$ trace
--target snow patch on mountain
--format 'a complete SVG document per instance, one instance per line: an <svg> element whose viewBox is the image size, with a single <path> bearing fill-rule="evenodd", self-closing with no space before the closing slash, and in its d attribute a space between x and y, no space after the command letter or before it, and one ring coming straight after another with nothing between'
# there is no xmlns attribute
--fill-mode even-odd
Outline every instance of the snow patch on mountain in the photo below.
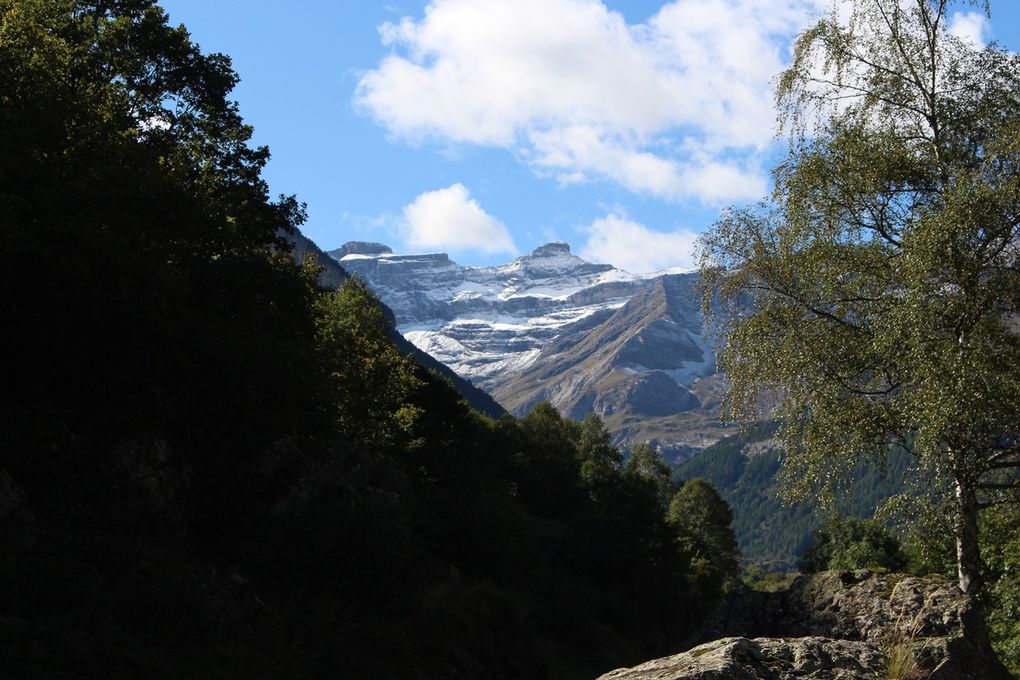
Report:
<svg viewBox="0 0 1020 680"><path fill-rule="evenodd" d="M600 414L619 445L650 440L671 459L678 459L718 440L727 433L718 418L720 378L715 372L715 338L703 322L696 273L674 269L652 275L635 275L606 264L594 264L572 254L567 243L549 243L503 266L471 267L456 264L444 253L397 255L381 244L358 243L333 251L350 273L361 275L395 314L398 329L409 341L492 394L510 413L524 414L540 400L548 400L564 414L579 419L592 410Z"/></svg>
<svg viewBox="0 0 1020 680"><path fill-rule="evenodd" d="M361 275L395 314L398 330L411 342L476 383L484 385L503 372L520 370L534 361L543 346L563 328L600 311L621 308L646 278L603 264L592 264L571 253L567 243L549 243L505 265L482 267L461 266L442 253L411 255L394 254L386 245L348 244L332 253L350 273Z"/></svg>

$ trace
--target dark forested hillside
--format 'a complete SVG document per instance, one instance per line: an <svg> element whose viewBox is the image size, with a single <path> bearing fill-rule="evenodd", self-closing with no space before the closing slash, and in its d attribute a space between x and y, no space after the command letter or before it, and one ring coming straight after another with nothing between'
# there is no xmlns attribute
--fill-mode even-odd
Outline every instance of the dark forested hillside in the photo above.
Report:
<svg viewBox="0 0 1020 680"><path fill-rule="evenodd" d="M390 315L357 279L332 292L318 288L315 263L295 266L286 241L303 219L303 208L293 197L269 198L261 173L269 151L249 146L251 132L227 97L237 79L225 55L204 55L150 0L0 0L0 276L7 407L0 414L0 660L5 678L585 677L674 648L727 581L736 556L711 553L728 549L725 505L696 525L670 520L667 509L673 489L659 461L625 467L597 417L577 425L543 403L523 419L492 420L471 409L445 379L409 359L393 344Z"/></svg>
<svg viewBox="0 0 1020 680"><path fill-rule="evenodd" d="M782 498L779 474L782 464L779 444L773 437L777 427L773 424L762 424L742 434L729 437L700 452L679 467L676 474L681 479L703 478L711 482L732 507L734 519L733 526L744 562L775 570L793 570L801 554L806 550L825 514L810 504L787 504ZM837 494L834 509L845 515L856 517L871 517L881 502L893 495L907 491L912 458L904 452L892 452L881 467L863 462L847 475L848 485Z"/></svg>

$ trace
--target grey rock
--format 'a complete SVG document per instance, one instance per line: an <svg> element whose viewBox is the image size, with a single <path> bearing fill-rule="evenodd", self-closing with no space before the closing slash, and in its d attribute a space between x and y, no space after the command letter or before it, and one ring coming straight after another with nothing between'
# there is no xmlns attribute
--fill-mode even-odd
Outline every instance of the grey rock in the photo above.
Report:
<svg viewBox="0 0 1020 680"><path fill-rule="evenodd" d="M892 657L903 659L910 673L899 677L938 680L1009 680L1011 676L994 655L975 604L953 584L936 576L923 578L862 570L853 572L832 572L800 577L785 591L771 594L743 589L728 594L706 626L705 642L685 652L606 674L599 680L701 680L716 679L783 680L809 677L848 680L881 680L888 677Z"/></svg>
<svg viewBox="0 0 1020 680"><path fill-rule="evenodd" d="M531 254L533 258L547 257L551 257L571 254L570 245L564 242L552 242L538 247Z"/></svg>
<svg viewBox="0 0 1020 680"><path fill-rule="evenodd" d="M356 254L359 255L376 255L392 253L392 249L388 246L384 244L374 242L354 241L344 243L340 248L328 252L331 257L339 260L348 255Z"/></svg>
<svg viewBox="0 0 1020 680"><path fill-rule="evenodd" d="M858 642L822 638L776 639L762 638L750 640L739 636L710 642L683 653L651 661L629 669L620 669L601 676L600 680L783 680L797 678L825 678L831 680L876 680L883 677L884 658L873 646Z"/></svg>
<svg viewBox="0 0 1020 680"><path fill-rule="evenodd" d="M640 415L656 417L667 416L696 408L701 405L696 396L662 371L655 370L626 375L617 382L604 388L599 394L594 395L590 409L605 416L626 411Z"/></svg>
<svg viewBox="0 0 1020 680"><path fill-rule="evenodd" d="M649 369L681 369L688 363L700 364L705 362L705 351L694 338L691 331L682 327L670 318L659 318L653 320L630 337L620 349L616 359L620 364L640 366Z"/></svg>
<svg viewBox="0 0 1020 680"><path fill-rule="evenodd" d="M878 642L890 636L931 638L966 634L966 626L973 622L973 603L952 583L939 577L920 577L879 573L868 570L846 571L799 576L787 590L774 593L740 589L729 594L706 625L706 637L736 636L755 637L768 635L786 637L817 636Z"/></svg>

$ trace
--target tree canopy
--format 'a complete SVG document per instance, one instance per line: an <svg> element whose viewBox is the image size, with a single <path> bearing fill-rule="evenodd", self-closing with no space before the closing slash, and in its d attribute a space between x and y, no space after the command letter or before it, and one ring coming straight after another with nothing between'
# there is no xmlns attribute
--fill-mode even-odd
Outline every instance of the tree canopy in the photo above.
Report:
<svg viewBox="0 0 1020 680"><path fill-rule="evenodd" d="M739 553L732 527L732 513L729 506L716 489L703 479L694 479L684 483L670 501L666 516L667 521L676 534L676 538L681 550L691 561L691 577L694 582L711 591L720 589L736 578L739 568Z"/></svg>
<svg viewBox="0 0 1020 680"><path fill-rule="evenodd" d="M798 568L805 573L813 573L826 570L852 570L866 568L881 568L893 571L902 571L907 565L907 559L897 539L885 525L874 519L832 516L816 532L813 544L807 549L798 562Z"/></svg>
<svg viewBox="0 0 1020 680"><path fill-rule="evenodd" d="M795 495L831 488L862 457L882 458L893 445L913 452L919 465L932 470L953 498L960 589L970 593L979 590L978 513L984 506L1016 499L1020 444L1020 336L1017 332L1020 287L1020 57L991 45L980 49L948 34L949 0L871 0L854 4L848 19L835 11L799 37L791 66L781 77L777 98L790 143L789 157L774 170L775 188L769 201L747 208L729 210L702 239L702 268L710 290L732 304L732 328L719 362L732 379L730 414L748 420L758 416L765 392L783 423L786 476ZM754 296L751 312L737 305L748 292Z"/></svg>

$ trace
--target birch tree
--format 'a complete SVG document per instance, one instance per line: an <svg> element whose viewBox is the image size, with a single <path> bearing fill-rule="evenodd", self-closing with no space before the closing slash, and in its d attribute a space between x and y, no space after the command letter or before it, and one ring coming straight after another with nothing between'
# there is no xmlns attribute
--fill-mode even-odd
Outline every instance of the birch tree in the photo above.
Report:
<svg viewBox="0 0 1020 680"><path fill-rule="evenodd" d="M787 453L784 472L794 496L806 496L830 486L862 456L881 457L892 445L906 448L952 492L960 590L975 595L982 585L977 520L983 507L1017 500L1020 453L1020 347L1017 316L1020 299L1020 58L993 45L979 46L951 34L947 25L957 8L988 13L985 3L953 3L948 0L866 0L840 5L797 39L791 67L781 75L777 92L781 129L789 136L790 154L774 171L775 189L770 199L753 207L729 210L702 238L702 271L710 293L735 307L751 293L754 311L736 314L719 362L731 378L730 415L745 419L760 417L761 403L775 404Z"/></svg>

